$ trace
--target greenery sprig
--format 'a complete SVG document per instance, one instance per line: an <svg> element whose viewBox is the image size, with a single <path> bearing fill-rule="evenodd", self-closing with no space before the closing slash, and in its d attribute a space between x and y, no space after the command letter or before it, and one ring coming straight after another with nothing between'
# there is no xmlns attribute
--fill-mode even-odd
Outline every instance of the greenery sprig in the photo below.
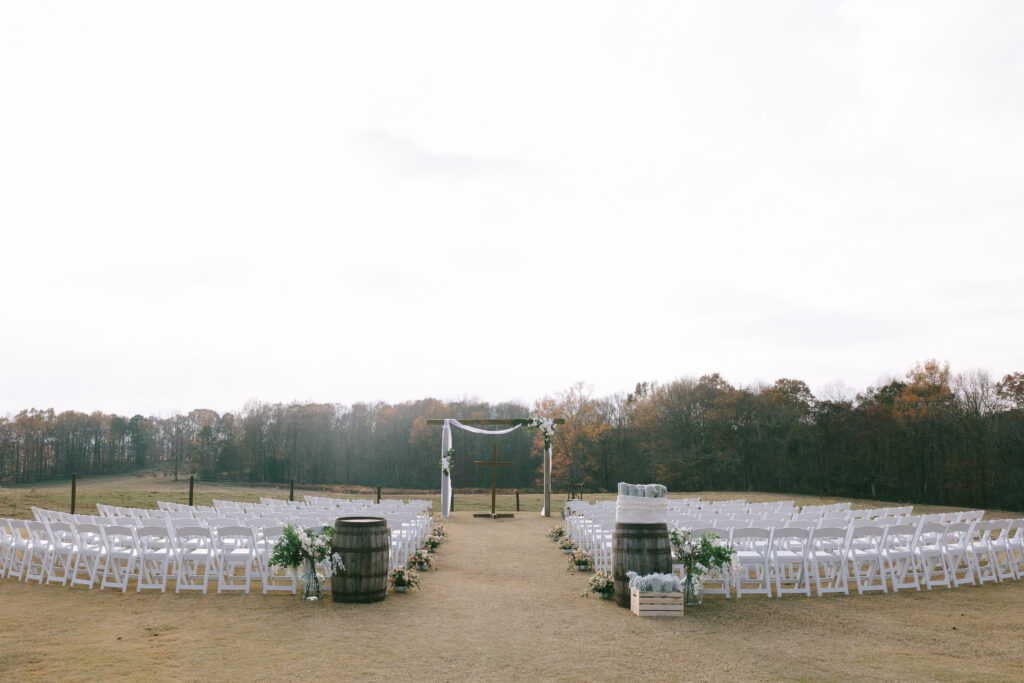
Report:
<svg viewBox="0 0 1024 683"><path fill-rule="evenodd" d="M721 569L732 563L736 551L734 547L725 545L718 545L715 541L719 539L718 533L707 533L698 538L694 538L690 530L671 530L670 535L670 540L677 562L683 564L688 575L700 576L712 569Z"/></svg>
<svg viewBox="0 0 1024 683"><path fill-rule="evenodd" d="M282 535L275 544L268 564L294 570L307 560L311 561L314 565L324 565L329 574L338 574L345 568L340 554L332 552L333 526L326 525L319 529L297 527L287 523L283 528Z"/></svg>

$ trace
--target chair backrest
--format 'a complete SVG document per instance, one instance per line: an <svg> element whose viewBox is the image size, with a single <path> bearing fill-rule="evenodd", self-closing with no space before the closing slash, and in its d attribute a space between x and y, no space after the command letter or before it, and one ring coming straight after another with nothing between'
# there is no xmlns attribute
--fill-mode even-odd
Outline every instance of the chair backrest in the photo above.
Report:
<svg viewBox="0 0 1024 683"><path fill-rule="evenodd" d="M886 536L885 547L890 550L905 551L910 551L915 547L918 530L918 525L908 524L895 524L888 527Z"/></svg>
<svg viewBox="0 0 1024 683"><path fill-rule="evenodd" d="M848 533L848 528L832 527L822 527L812 530L808 541L808 545L812 553L817 552L835 552L843 547L846 541Z"/></svg>
<svg viewBox="0 0 1024 683"><path fill-rule="evenodd" d="M136 536L138 540L140 549L148 552L168 549L171 545L171 533L166 526L160 525L148 525L136 528Z"/></svg>
<svg viewBox="0 0 1024 683"><path fill-rule="evenodd" d="M208 527L192 525L193 526L180 526L175 529L176 544L178 548L179 552L185 553L201 551L208 553L213 553L213 536L211 531Z"/></svg>
<svg viewBox="0 0 1024 683"><path fill-rule="evenodd" d="M48 546L51 542L50 532L48 526L45 522L35 521L27 521L26 526L31 542L41 547Z"/></svg>
<svg viewBox="0 0 1024 683"><path fill-rule="evenodd" d="M66 522L51 522L49 525L50 529L51 539L54 544L65 548L74 547L76 540L74 527Z"/></svg>
<svg viewBox="0 0 1024 683"><path fill-rule="evenodd" d="M771 541L771 551L773 555L780 551L799 552L805 555L809 549L808 542L811 534L810 530L797 527L784 527L773 529Z"/></svg>
<svg viewBox="0 0 1024 683"><path fill-rule="evenodd" d="M806 542L809 539L811 532L810 530L798 527L784 527L774 529L772 534L773 542L780 539L784 542L787 540L797 540Z"/></svg>
<svg viewBox="0 0 1024 683"><path fill-rule="evenodd" d="M103 539L102 527L98 524L90 523L77 524L75 530L79 551L97 551L103 548L104 544Z"/></svg>
<svg viewBox="0 0 1024 683"><path fill-rule="evenodd" d="M246 548L252 551L255 547L255 535L251 527L239 525L229 525L216 528L216 536L221 547L222 548L230 547L236 550Z"/></svg>
<svg viewBox="0 0 1024 683"><path fill-rule="evenodd" d="M765 553L768 551L770 542L772 535L772 530L758 527L739 527L732 530L732 544L738 551L757 552Z"/></svg>
<svg viewBox="0 0 1024 683"><path fill-rule="evenodd" d="M786 523L784 528L800 528L808 530L814 529L818 526L819 520L805 520L791 519Z"/></svg>
<svg viewBox="0 0 1024 683"><path fill-rule="evenodd" d="M849 540L851 546L856 545L857 549L863 551L880 551L883 549L886 532L884 527L876 525L863 525L851 524Z"/></svg>
<svg viewBox="0 0 1024 683"><path fill-rule="evenodd" d="M102 527L103 531L104 540L108 553L135 551L137 548L137 541L134 531L134 527L119 525L109 525L111 526Z"/></svg>
<svg viewBox="0 0 1024 683"><path fill-rule="evenodd" d="M945 534L942 543L948 547L965 547L971 537L971 529L974 523L964 522L959 522L946 525Z"/></svg>
<svg viewBox="0 0 1024 683"><path fill-rule="evenodd" d="M916 549L921 550L937 550L941 549L946 527L944 523L933 521L921 521L918 529Z"/></svg>

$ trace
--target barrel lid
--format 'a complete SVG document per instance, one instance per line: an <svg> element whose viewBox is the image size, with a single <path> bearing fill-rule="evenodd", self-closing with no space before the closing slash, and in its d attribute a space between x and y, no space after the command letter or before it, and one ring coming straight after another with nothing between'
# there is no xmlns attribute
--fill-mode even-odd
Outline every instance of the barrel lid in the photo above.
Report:
<svg viewBox="0 0 1024 683"><path fill-rule="evenodd" d="M337 518L335 524L338 525L348 525L371 524L386 523L385 518L373 517L344 517L342 518Z"/></svg>

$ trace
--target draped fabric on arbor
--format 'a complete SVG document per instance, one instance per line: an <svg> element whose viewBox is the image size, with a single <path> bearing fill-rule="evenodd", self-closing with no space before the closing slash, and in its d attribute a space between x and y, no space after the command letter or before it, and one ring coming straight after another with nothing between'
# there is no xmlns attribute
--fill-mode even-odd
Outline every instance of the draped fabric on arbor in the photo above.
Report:
<svg viewBox="0 0 1024 683"><path fill-rule="evenodd" d="M519 424L508 429L498 430L486 430L465 425L455 419L445 419L442 429L442 443L441 447L442 477L441 485L442 495L442 517L448 517L450 513L451 501L451 481L448 457L448 453L452 446L452 438L451 425L473 433L489 435L505 435L517 430L524 425ZM545 457L549 478L551 467L551 449L548 448Z"/></svg>

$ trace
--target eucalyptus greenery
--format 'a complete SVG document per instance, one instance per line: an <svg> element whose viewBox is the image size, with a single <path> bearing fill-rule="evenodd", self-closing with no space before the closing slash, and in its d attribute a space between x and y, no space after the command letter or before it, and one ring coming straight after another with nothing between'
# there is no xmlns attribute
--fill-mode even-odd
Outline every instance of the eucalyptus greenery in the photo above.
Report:
<svg viewBox="0 0 1024 683"><path fill-rule="evenodd" d="M715 541L719 539L718 533L706 533L698 538L694 538L690 530L671 530L670 539L677 562L684 564L687 576L700 576L712 569L721 569L732 564L736 551L734 547L725 545L718 545Z"/></svg>

